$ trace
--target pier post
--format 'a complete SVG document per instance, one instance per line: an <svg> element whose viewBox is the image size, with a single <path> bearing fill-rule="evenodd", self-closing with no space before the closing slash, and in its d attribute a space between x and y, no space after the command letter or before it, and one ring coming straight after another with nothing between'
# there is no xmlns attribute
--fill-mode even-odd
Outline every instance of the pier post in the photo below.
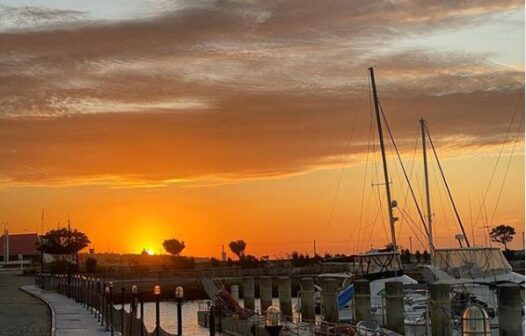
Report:
<svg viewBox="0 0 526 336"><path fill-rule="evenodd" d="M450 294L451 289L449 284L431 284L430 286L431 310L431 331L432 335L451 336L452 332L452 326L451 322L452 314Z"/></svg>
<svg viewBox="0 0 526 336"><path fill-rule="evenodd" d="M301 317L302 321L314 321L315 317L314 308L314 282L312 278L303 278L300 280L301 292Z"/></svg>
<svg viewBox="0 0 526 336"><path fill-rule="evenodd" d="M261 312L267 311L265 310L272 305L272 281L271 277L261 277L259 280L260 298L261 308Z"/></svg>
<svg viewBox="0 0 526 336"><path fill-rule="evenodd" d="M322 300L322 306L323 320L332 323L338 322L338 313L337 300L339 285L338 280L330 278L323 281Z"/></svg>
<svg viewBox="0 0 526 336"><path fill-rule="evenodd" d="M405 330L404 325L404 305L403 286L402 282L397 281L385 282L386 304L386 324L387 329L394 331L400 334L404 334Z"/></svg>
<svg viewBox="0 0 526 336"><path fill-rule="evenodd" d="M244 308L251 310L255 310L255 291L254 278L252 277L244 277L243 280L243 290Z"/></svg>
<svg viewBox="0 0 526 336"><path fill-rule="evenodd" d="M355 292L354 314L355 318L355 322L366 321L371 320L371 305L370 286L370 282L365 279L359 279L354 282Z"/></svg>
<svg viewBox="0 0 526 336"><path fill-rule="evenodd" d="M292 285L289 277L280 277L278 280L278 288L279 304L279 308L281 312L285 318L292 318L292 294L291 289Z"/></svg>
<svg viewBox="0 0 526 336"><path fill-rule="evenodd" d="M231 285L230 289L230 293L233 299L238 303L239 303L239 286L237 285Z"/></svg>
<svg viewBox="0 0 526 336"><path fill-rule="evenodd" d="M522 305L520 291L520 286L515 284L502 284L497 286L499 321L499 336L516 336L523 335L522 326Z"/></svg>

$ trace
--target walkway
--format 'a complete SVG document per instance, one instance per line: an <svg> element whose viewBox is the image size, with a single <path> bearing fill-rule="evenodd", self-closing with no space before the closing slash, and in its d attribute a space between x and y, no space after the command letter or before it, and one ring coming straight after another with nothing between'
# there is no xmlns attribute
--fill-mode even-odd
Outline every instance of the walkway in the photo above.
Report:
<svg viewBox="0 0 526 336"><path fill-rule="evenodd" d="M44 291L36 286L26 286L21 289L44 300L52 307L53 313L53 318L54 336L64 336L103 335L107 336L111 333L104 331L104 329L96 319L94 314L91 314L85 307L71 299L51 291ZM115 331L116 336L121 334Z"/></svg>
<svg viewBox="0 0 526 336"><path fill-rule="evenodd" d="M48 306L43 302L20 290L20 286L31 285L34 281L32 277L25 277L18 275L18 272L0 270L0 336L49 336L51 329L51 315Z"/></svg>

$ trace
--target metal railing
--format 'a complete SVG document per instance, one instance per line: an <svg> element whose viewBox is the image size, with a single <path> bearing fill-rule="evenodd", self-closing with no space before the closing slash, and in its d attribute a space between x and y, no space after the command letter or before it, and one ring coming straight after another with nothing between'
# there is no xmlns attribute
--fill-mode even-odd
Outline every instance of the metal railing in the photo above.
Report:
<svg viewBox="0 0 526 336"><path fill-rule="evenodd" d="M144 292L139 290L135 285L130 287L128 293L125 287L121 287L117 296L114 290L113 283L100 278L88 277L84 275L50 274L38 274L35 279L36 285L46 290L51 290L75 300L89 311L98 322L112 335L117 332L124 336L176 336L176 334L169 333L161 327L160 322L159 302L161 300L160 289L154 293L154 297L156 305L156 323L153 331L148 331L144 322ZM124 309L126 304L129 308L129 312ZM176 298L176 300L182 300L182 298Z"/></svg>

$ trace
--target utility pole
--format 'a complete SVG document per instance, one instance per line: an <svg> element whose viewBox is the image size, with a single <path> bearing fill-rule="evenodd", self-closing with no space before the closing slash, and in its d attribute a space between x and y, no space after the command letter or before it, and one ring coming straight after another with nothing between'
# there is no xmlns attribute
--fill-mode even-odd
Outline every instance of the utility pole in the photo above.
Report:
<svg viewBox="0 0 526 336"><path fill-rule="evenodd" d="M376 87L373 67L369 67L369 69L371 80L376 118L381 150L383 167L384 176L384 180L386 188L387 199L388 215L390 227L392 243L393 247L393 252L397 252L397 244L394 224L398 219L393 216L393 208L396 207L396 201L392 201L391 196L390 184L385 150L380 112L379 103Z"/></svg>
<svg viewBox="0 0 526 336"><path fill-rule="evenodd" d="M422 144L424 167L425 185L426 201L427 211L428 233L428 237L430 253L431 257L433 256L434 249L433 236L432 215L430 199L428 172L427 154L426 147L425 121L423 118L420 118L421 129L422 139Z"/></svg>
<svg viewBox="0 0 526 336"><path fill-rule="evenodd" d="M314 256L315 258L317 254L316 245L316 240L314 240L313 243L313 248Z"/></svg>

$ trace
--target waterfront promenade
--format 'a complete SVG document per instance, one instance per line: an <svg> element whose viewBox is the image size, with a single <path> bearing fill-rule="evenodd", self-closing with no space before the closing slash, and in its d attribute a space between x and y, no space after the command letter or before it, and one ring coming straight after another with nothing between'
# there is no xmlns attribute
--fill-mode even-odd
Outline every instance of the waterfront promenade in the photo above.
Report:
<svg viewBox="0 0 526 336"><path fill-rule="evenodd" d="M22 286L32 285L35 280L31 277L25 277L17 275L21 272L5 271L0 270L0 336L46 336L50 335L51 329L51 313L47 305L40 300L18 289Z"/></svg>
<svg viewBox="0 0 526 336"><path fill-rule="evenodd" d="M24 277L12 272L0 272L0 336L60 336L109 335L88 310L80 304L69 298L51 291L45 291L34 285L34 279L30 277ZM117 331L114 335L121 335Z"/></svg>

